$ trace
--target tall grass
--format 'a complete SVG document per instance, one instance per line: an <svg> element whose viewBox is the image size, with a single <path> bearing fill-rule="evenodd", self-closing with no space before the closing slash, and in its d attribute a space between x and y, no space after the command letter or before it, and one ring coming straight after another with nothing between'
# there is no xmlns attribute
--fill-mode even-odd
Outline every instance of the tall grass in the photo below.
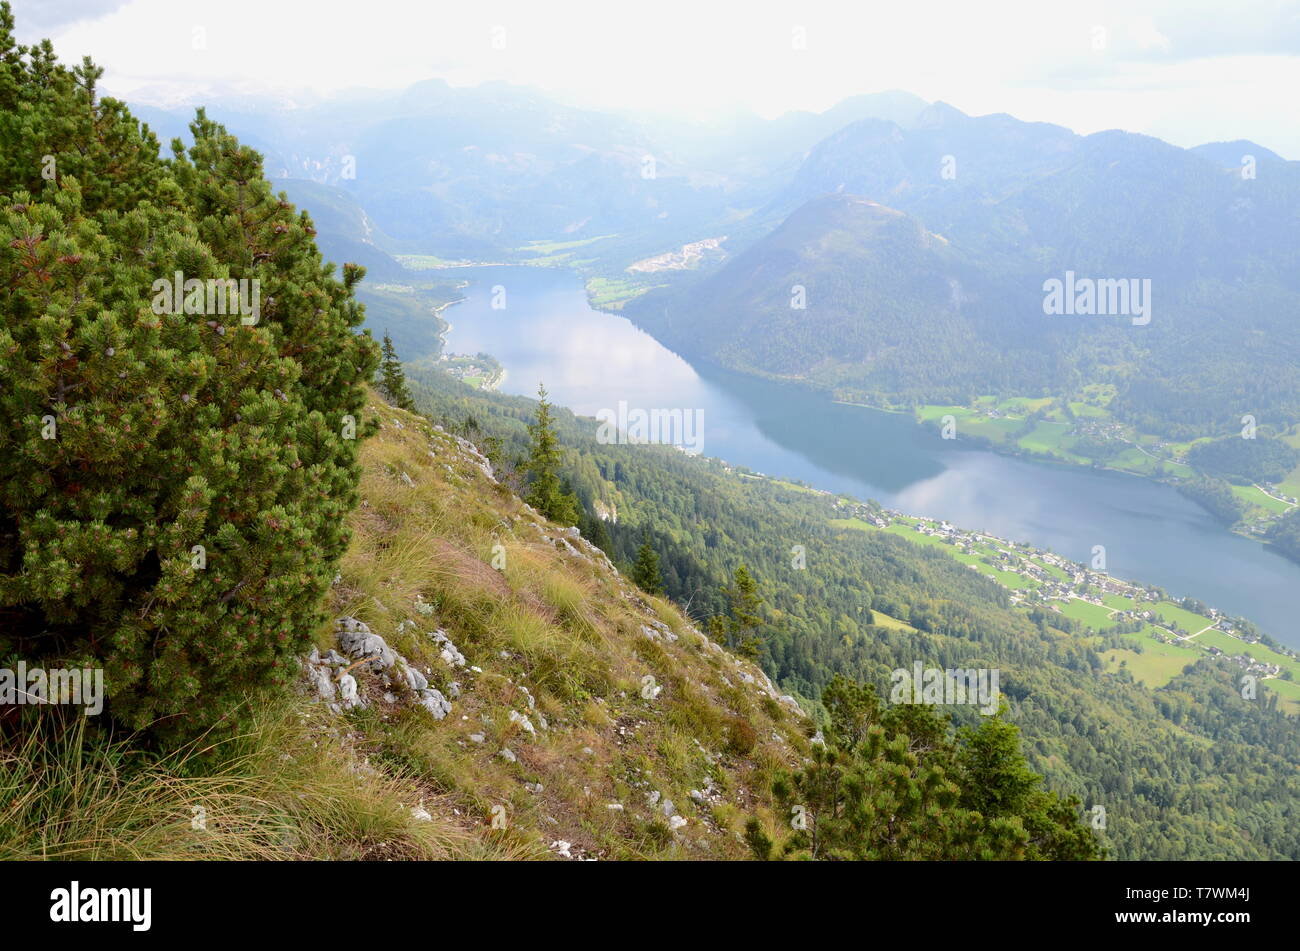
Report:
<svg viewBox="0 0 1300 951"><path fill-rule="evenodd" d="M218 741L200 739L169 753L150 753L131 735L111 736L78 717L66 722L51 716L32 716L24 734L0 744L0 859L71 859L94 860L450 858L476 851L473 833L440 816L433 796L422 804L433 820L416 819L410 808L425 796L411 778L372 770L319 719L319 711L294 702L261 707L250 731Z"/></svg>

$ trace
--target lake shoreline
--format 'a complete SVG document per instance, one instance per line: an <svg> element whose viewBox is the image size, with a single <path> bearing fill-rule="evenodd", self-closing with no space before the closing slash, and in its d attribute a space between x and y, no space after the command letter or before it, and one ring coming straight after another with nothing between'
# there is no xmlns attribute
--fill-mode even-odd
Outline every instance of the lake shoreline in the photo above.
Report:
<svg viewBox="0 0 1300 951"><path fill-rule="evenodd" d="M591 305L580 274L520 265L489 277L478 273L463 305L473 308L449 339L460 350L489 352L516 379L546 379L554 401L585 417L622 399L644 407L697 407L708 413L710 446L704 453L733 469L857 500L875 500L896 510L947 521L995 536L1026 541L1036 549L1079 560L1097 540L1111 549L1113 573L1216 605L1223 613L1246 617L1288 649L1300 636L1283 592L1300 586L1294 562L1215 523L1202 507L1156 479L1111 466L1080 466L1060 459L1000 451L963 439L960 446L928 439L909 412L834 400L824 391L795 383L778 383L710 365L673 351L622 313ZM511 289L509 310L491 309L487 289L498 282Z"/></svg>

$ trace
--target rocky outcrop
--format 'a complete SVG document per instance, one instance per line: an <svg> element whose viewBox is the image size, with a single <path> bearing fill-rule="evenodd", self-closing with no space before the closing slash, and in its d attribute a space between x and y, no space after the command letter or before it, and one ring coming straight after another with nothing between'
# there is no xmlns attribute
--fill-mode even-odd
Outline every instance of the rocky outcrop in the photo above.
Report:
<svg viewBox="0 0 1300 951"><path fill-rule="evenodd" d="M317 696L335 712L367 706L369 702L352 671L363 671L373 675L385 702L396 702L401 698L424 709L436 719L443 719L452 711L451 703L439 689L431 687L426 676L392 648L363 622L351 617L343 617L337 621L336 637L343 654L331 648L323 656L316 647L301 665ZM462 666L465 659L456 652Z"/></svg>

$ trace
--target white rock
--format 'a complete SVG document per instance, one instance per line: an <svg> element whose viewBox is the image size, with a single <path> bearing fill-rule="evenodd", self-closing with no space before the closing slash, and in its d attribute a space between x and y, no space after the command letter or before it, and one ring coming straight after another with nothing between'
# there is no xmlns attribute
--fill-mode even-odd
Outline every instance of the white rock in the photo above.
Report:
<svg viewBox="0 0 1300 951"><path fill-rule="evenodd" d="M338 686L340 702L344 709L352 709L363 704L358 692L358 686L354 677L348 673L344 673L339 677Z"/></svg>
<svg viewBox="0 0 1300 951"><path fill-rule="evenodd" d="M336 687L327 670L322 667L308 665L307 670L310 678L316 689L319 699L326 701L333 701L336 695Z"/></svg>
<svg viewBox="0 0 1300 951"><path fill-rule="evenodd" d="M368 667L377 673L390 669L396 663L397 655L379 635L373 634L365 624L352 618L340 619L339 642L343 649L355 659L369 658Z"/></svg>
<svg viewBox="0 0 1300 951"><path fill-rule="evenodd" d="M410 689L417 692L425 689L429 686L427 678L419 671L415 668L404 665L404 672L407 683Z"/></svg>
<svg viewBox="0 0 1300 951"><path fill-rule="evenodd" d="M424 707L434 718L440 720L444 718L450 713L452 708L451 704L438 690L429 688L418 691L420 705Z"/></svg>
<svg viewBox="0 0 1300 951"><path fill-rule="evenodd" d="M520 725L523 730L531 735L535 735L536 731L533 725L527 717L512 709L509 715L509 720Z"/></svg>

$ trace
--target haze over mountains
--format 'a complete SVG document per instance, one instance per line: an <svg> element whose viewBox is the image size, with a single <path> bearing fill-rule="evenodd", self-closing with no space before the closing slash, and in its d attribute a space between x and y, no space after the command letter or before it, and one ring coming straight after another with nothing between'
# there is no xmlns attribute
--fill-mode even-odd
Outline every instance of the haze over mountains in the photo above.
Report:
<svg viewBox="0 0 1300 951"><path fill-rule="evenodd" d="M172 151L101 87L99 66L60 66L48 46L14 45L11 3L0 0L0 257L3 497L0 518L0 687L12 666L104 674L103 719L85 721L53 678L0 708L0 857L1067 859L1300 857L1300 654L1290 599L1300 570L1255 540L1300 553L1300 435L1296 423L1296 164L1242 140L1185 149L1123 131L1087 135L1003 115L974 116L900 92L850 98L827 112L695 122L569 106L525 88L426 82L402 91L295 104L217 96L209 114L143 109ZM685 56L674 76L708 84Z"/></svg>
<svg viewBox="0 0 1300 951"><path fill-rule="evenodd" d="M303 179L340 188L368 213L377 231L371 242L383 248L454 256L505 254L528 241L571 235L575 240L645 229L670 244L690 240L696 229L750 214L785 187L809 148L844 125L868 117L907 118L925 109L925 101L900 91L853 97L824 113L790 113L772 121L739 112L710 127L671 118L594 112L557 103L529 89L498 83L460 89L432 79L397 94L290 108L280 103L236 97L215 100L206 110L265 153L267 172L293 189ZM135 106L161 137L184 136L192 109Z"/></svg>
<svg viewBox="0 0 1300 951"><path fill-rule="evenodd" d="M1300 354L1289 327L1300 300L1300 165L1248 140L1179 148L1147 136L1117 131L1081 136L1059 126L999 114L977 117L899 91L853 97L822 114L792 113L768 121L740 113L714 126L575 108L503 82L461 89L433 79L397 93L290 109L242 100L209 111L267 154L267 170L315 216L327 256L364 263L382 280L402 274L391 254L417 254L453 259L519 261L530 242L586 243L569 263L580 269L624 278L628 265L700 240L718 239L721 253L655 274L657 286L625 311L679 351L735 369L815 384L843 398L889 404L920 400L965 401L982 392L1040 396L1099 381L1118 388L1112 411L1145 430L1183 437L1229 431L1245 411L1276 422L1300 418ZM1043 312L1044 282L1070 272L1094 280L1150 280L1154 320L1138 328L1122 317L1046 317ZM165 135L181 131L183 111L140 110ZM794 286L805 287L806 310L790 306Z"/></svg>

